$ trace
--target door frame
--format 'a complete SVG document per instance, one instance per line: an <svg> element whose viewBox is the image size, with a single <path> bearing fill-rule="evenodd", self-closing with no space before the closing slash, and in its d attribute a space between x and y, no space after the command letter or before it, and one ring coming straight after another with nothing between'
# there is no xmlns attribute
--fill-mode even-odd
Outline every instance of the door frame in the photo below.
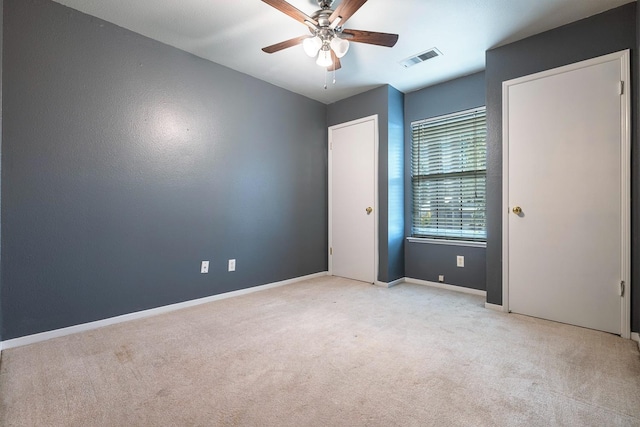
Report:
<svg viewBox="0 0 640 427"><path fill-rule="evenodd" d="M508 119L509 103L509 87L527 82L619 59L621 66L621 72L620 79L623 83L623 93L620 97L621 117L621 147L620 172L622 199L621 204L621 253L622 257L621 270L621 278L625 283L625 289L622 298L620 319L621 323L621 338L630 338L630 299L631 287L630 264L630 215L631 153L630 76L630 50L625 50L595 58L510 80L502 83L503 118L502 137L502 259L502 291L503 311L509 312L509 196L509 123Z"/></svg>
<svg viewBox="0 0 640 427"><path fill-rule="evenodd" d="M332 208L333 187L332 176L332 149L333 131L342 128L363 123L369 121L373 121L374 127L374 251L373 255L374 259L373 283L378 282L379 258L379 216L378 211L379 207L378 198L379 140L378 115L377 114L331 126L328 129L328 226L328 246L327 250L328 264L328 274L333 276L332 256L331 252L332 244Z"/></svg>

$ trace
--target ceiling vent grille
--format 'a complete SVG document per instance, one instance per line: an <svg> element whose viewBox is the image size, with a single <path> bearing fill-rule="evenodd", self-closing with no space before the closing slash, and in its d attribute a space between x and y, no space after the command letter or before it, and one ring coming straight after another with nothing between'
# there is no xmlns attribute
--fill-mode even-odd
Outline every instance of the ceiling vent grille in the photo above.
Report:
<svg viewBox="0 0 640 427"><path fill-rule="evenodd" d="M414 65L421 63L425 61L443 55L439 50L435 48L431 48L431 49L405 59L399 63L404 67L408 68Z"/></svg>

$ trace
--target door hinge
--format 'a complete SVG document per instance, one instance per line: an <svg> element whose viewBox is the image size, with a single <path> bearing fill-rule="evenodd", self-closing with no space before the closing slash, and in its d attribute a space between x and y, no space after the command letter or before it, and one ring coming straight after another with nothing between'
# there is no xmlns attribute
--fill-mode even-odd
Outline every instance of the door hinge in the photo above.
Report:
<svg viewBox="0 0 640 427"><path fill-rule="evenodd" d="M332 248L330 248L330 255L332 255Z"/></svg>
<svg viewBox="0 0 640 427"><path fill-rule="evenodd" d="M622 281L620 283L620 297L623 297L625 293L625 283L626 282Z"/></svg>
<svg viewBox="0 0 640 427"><path fill-rule="evenodd" d="M619 96L624 94L624 81L620 81L618 87Z"/></svg>

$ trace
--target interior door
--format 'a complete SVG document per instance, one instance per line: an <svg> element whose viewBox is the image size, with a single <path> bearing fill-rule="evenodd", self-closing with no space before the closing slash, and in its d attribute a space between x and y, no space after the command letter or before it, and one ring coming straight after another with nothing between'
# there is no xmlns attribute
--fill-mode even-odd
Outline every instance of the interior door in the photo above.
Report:
<svg viewBox="0 0 640 427"><path fill-rule="evenodd" d="M620 56L610 55L599 60L593 60L505 84L505 159L506 211L508 307L510 311L618 334L622 333L623 303L621 296L621 281L625 280L627 264L628 229L625 223L628 191L625 181L625 151L624 125L628 118L623 116L625 110L620 82L625 74Z"/></svg>
<svg viewBox="0 0 640 427"><path fill-rule="evenodd" d="M329 268L332 275L373 283L376 278L376 249L377 209L376 203L377 185L377 116L329 127Z"/></svg>

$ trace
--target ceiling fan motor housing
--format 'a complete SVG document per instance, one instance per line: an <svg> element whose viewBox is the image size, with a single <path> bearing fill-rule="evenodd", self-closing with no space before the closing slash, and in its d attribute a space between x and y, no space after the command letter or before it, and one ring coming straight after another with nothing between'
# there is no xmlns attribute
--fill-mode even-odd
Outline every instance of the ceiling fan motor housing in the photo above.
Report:
<svg viewBox="0 0 640 427"><path fill-rule="evenodd" d="M310 32L316 36L320 37L322 39L323 43L328 45L331 40L340 32L341 28L339 27L334 29L330 27L331 25L330 17L334 10L328 9L322 9L315 12L312 17L318 24L317 29L310 28Z"/></svg>
<svg viewBox="0 0 640 427"><path fill-rule="evenodd" d="M317 23L318 21L318 26L321 28L325 28L330 26L331 24L330 17L333 12L333 10L329 9L323 9L316 11L312 16L312 17Z"/></svg>

